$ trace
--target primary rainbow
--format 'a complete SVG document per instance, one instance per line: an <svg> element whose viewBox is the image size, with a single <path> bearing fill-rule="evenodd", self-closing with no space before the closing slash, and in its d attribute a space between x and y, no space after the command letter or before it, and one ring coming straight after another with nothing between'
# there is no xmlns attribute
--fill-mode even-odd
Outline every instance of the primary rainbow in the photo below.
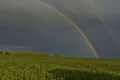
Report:
<svg viewBox="0 0 120 80"><path fill-rule="evenodd" d="M83 29L79 29L81 28L68 17L65 15L60 11L50 4L46 2L40 1L38 1L38 2L46 7L51 10L58 14L58 15L62 17L68 22L78 31L79 31L79 32L85 40L89 46L96 58L99 58L99 56L96 50L89 39L88 38L86 34L81 30Z"/></svg>

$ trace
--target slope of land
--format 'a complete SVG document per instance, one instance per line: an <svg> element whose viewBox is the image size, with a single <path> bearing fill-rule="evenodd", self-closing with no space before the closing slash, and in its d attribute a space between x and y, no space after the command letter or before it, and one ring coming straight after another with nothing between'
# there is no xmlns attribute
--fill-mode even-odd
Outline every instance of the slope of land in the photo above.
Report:
<svg viewBox="0 0 120 80"><path fill-rule="evenodd" d="M48 54L36 52L0 52L0 80L120 80L120 59L102 59L84 58L67 58L60 56L52 56Z"/></svg>

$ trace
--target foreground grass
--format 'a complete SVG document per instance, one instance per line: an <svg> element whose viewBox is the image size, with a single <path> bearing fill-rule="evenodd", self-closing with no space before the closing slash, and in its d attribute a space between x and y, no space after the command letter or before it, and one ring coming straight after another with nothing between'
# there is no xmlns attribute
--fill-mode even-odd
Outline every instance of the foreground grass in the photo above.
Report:
<svg viewBox="0 0 120 80"><path fill-rule="evenodd" d="M68 58L56 57L41 53L29 52L9 52L11 53L6 53L0 54L0 80L120 80L120 60L118 59L98 59L80 58Z"/></svg>

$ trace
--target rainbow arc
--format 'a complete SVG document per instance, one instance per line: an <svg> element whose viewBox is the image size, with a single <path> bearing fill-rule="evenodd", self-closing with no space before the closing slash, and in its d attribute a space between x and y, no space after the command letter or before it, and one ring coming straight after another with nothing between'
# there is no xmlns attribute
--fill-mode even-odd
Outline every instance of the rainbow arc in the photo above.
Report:
<svg viewBox="0 0 120 80"><path fill-rule="evenodd" d="M91 42L88 38L87 36L80 27L81 26L79 26L73 21L71 19L65 15L60 11L56 8L47 2L42 1L38 1L40 4L46 7L56 13L63 18L65 19L63 20L65 20L69 23L80 33L83 38L87 43L92 51L96 58L99 58L99 56L96 50Z"/></svg>

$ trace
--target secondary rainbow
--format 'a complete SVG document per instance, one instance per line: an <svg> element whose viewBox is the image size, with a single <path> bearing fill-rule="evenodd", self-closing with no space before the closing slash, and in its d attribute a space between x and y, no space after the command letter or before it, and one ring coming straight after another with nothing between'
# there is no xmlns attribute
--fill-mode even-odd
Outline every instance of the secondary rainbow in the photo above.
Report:
<svg viewBox="0 0 120 80"><path fill-rule="evenodd" d="M91 9L94 15L101 23L103 28L107 33L116 46L120 52L120 44L117 38L110 27L109 27L105 21L103 16L105 16L100 12L103 12L99 10L101 9L95 9L99 7L96 6L98 5L92 4L94 2L88 1L89 8Z"/></svg>
<svg viewBox="0 0 120 80"><path fill-rule="evenodd" d="M99 58L99 56L96 50L89 39L88 39L87 35L83 32L77 24L73 22L70 18L65 15L60 11L50 4L46 2L40 1L38 1L39 3L45 6L49 9L53 11L58 14L58 15L62 17L68 22L78 31L79 31L79 32L85 40L89 46L96 58Z"/></svg>

